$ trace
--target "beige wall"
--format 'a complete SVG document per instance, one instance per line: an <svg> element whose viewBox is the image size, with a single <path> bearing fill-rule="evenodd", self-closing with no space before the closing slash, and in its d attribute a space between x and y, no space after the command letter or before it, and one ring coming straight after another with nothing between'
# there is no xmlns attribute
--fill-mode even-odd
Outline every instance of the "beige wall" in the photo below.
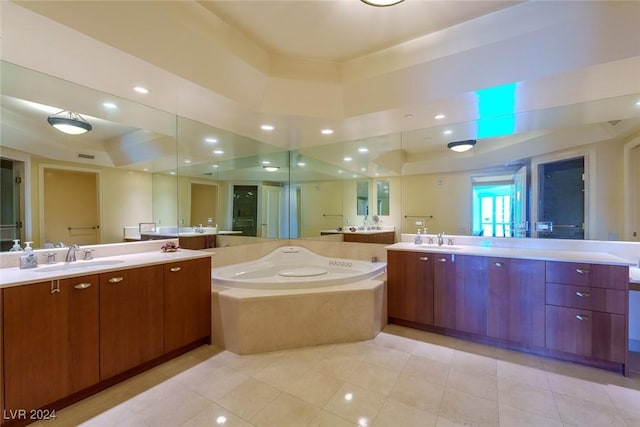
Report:
<svg viewBox="0 0 640 427"><path fill-rule="evenodd" d="M343 205L342 196L343 192L342 181L336 180L334 181L308 182L300 185L301 234L301 238L320 236L320 230L334 229L342 225L343 218L339 216L323 216L323 214L330 215L343 215Z"/></svg>
<svg viewBox="0 0 640 427"><path fill-rule="evenodd" d="M172 175L162 174L153 174L152 191L152 205L153 221L159 226L176 226L178 223L178 208L176 204L178 197L176 177Z"/></svg>
<svg viewBox="0 0 640 427"><path fill-rule="evenodd" d="M209 225L208 222L208 218L215 219L217 194L217 185L211 185L191 182L191 217L190 224L193 226L197 226L201 224L205 226ZM214 223L210 225L216 225Z"/></svg>

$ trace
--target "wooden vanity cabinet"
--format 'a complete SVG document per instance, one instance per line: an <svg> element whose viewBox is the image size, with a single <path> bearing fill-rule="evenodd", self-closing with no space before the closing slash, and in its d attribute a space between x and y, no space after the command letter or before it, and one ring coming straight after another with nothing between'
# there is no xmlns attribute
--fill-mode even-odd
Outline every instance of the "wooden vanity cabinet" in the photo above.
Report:
<svg viewBox="0 0 640 427"><path fill-rule="evenodd" d="M154 265L100 274L100 378L106 379L133 368L162 355L164 350L164 310L163 265Z"/></svg>
<svg viewBox="0 0 640 427"><path fill-rule="evenodd" d="M99 299L98 274L74 278L42 282L28 285L2 289L3 314L4 402L5 415L9 411L37 409L99 382L99 350L98 307Z"/></svg>
<svg viewBox="0 0 640 427"><path fill-rule="evenodd" d="M628 342L627 316L628 306L628 267L623 266L560 262L546 262L546 345L548 349L582 357L626 365Z"/></svg>
<svg viewBox="0 0 640 427"><path fill-rule="evenodd" d="M463 332L483 335L487 334L487 318L488 296L487 261L486 257L438 253L435 257L434 264L434 324L440 327Z"/></svg>
<svg viewBox="0 0 640 427"><path fill-rule="evenodd" d="M346 242L371 243L386 244L393 244L395 240L395 231L384 231L386 232L366 233L343 233L343 241Z"/></svg>
<svg viewBox="0 0 640 427"><path fill-rule="evenodd" d="M545 343L545 261L508 258L488 258L488 328L487 333L491 337L522 345L543 348Z"/></svg>
<svg viewBox="0 0 640 427"><path fill-rule="evenodd" d="M387 296L388 302L388 315L392 321L405 321L425 325L432 325L434 320L433 285L433 264L435 255L431 253L394 251L388 251L388 266L387 270L388 284Z"/></svg>
<svg viewBox="0 0 640 427"><path fill-rule="evenodd" d="M203 338L211 337L211 257L170 263L163 265L164 295L164 349L165 353L172 351Z"/></svg>

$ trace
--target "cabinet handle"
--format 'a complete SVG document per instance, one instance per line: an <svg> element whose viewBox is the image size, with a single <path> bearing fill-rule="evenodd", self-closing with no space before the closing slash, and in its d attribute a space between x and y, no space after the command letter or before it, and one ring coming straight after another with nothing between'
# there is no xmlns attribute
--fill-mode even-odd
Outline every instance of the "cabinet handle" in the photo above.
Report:
<svg viewBox="0 0 640 427"><path fill-rule="evenodd" d="M169 271L173 272L177 272L181 270L181 267L173 267L169 269L171 270Z"/></svg>
<svg viewBox="0 0 640 427"><path fill-rule="evenodd" d="M108 279L108 282L111 283L117 283L121 282L124 278L122 277L115 277Z"/></svg>
<svg viewBox="0 0 640 427"><path fill-rule="evenodd" d="M438 261L442 263L448 262L447 261L447 259L445 258L439 258Z"/></svg>
<svg viewBox="0 0 640 427"><path fill-rule="evenodd" d="M581 321L585 321L590 320L590 316L586 315L578 314L577 316L576 314L576 319L580 320Z"/></svg>
<svg viewBox="0 0 640 427"><path fill-rule="evenodd" d="M77 289L81 290L89 288L91 285L91 283L81 283L74 285L74 288Z"/></svg>
<svg viewBox="0 0 640 427"><path fill-rule="evenodd" d="M424 261L428 261L429 259L429 257L419 257L419 260Z"/></svg>
<svg viewBox="0 0 640 427"><path fill-rule="evenodd" d="M590 297L591 294L589 292L578 291L577 290L575 294L579 297L582 298Z"/></svg>
<svg viewBox="0 0 640 427"><path fill-rule="evenodd" d="M52 280L50 286L50 292L51 294L60 292L59 280Z"/></svg>
<svg viewBox="0 0 640 427"><path fill-rule="evenodd" d="M498 268L502 268L504 265L504 263L500 262L495 262L495 266Z"/></svg>
<svg viewBox="0 0 640 427"><path fill-rule="evenodd" d="M589 269L585 269L577 268L576 271L578 274L590 274L590 270Z"/></svg>

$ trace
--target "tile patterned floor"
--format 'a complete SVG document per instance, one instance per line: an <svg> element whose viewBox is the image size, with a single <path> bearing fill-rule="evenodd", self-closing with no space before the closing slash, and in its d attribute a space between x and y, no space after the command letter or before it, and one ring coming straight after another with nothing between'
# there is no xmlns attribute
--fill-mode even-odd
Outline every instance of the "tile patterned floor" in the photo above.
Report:
<svg viewBox="0 0 640 427"><path fill-rule="evenodd" d="M503 427L550 426L640 426L640 375L625 378L618 374L472 343L393 325L389 326L372 341L322 346L256 355L240 356L209 346L202 347L58 412L58 419L41 423L46 426L213 426L270 427L309 426L324 427L359 426L438 426L499 426Z"/></svg>

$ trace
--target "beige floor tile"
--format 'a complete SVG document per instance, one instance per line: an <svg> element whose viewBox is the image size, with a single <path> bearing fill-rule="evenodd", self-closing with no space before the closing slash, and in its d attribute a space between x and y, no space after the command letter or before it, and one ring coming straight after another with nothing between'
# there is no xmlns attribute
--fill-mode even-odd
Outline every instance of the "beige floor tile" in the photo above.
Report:
<svg viewBox="0 0 640 427"><path fill-rule="evenodd" d="M498 360L497 363L497 374L499 378L507 378L513 381L520 382L536 388L550 390L550 387L544 370L516 363L510 361Z"/></svg>
<svg viewBox="0 0 640 427"><path fill-rule="evenodd" d="M640 390L631 389L615 385L609 385L605 387L607 393L616 408L631 411L640 412Z"/></svg>
<svg viewBox="0 0 640 427"><path fill-rule="evenodd" d="M456 349L466 353L474 354L479 356L483 356L491 358L497 358L497 351L495 347L478 343L473 342L471 341L459 340L455 346Z"/></svg>
<svg viewBox="0 0 640 427"><path fill-rule="evenodd" d="M222 368L207 370L198 370L194 369L181 374L174 379L178 381L185 387L202 395L213 401L225 395L238 386L250 378L250 377L227 368Z"/></svg>
<svg viewBox="0 0 640 427"><path fill-rule="evenodd" d="M158 387L137 397L128 403L126 407L133 412L136 416L140 416L148 425L156 427L165 426L169 427L178 426L190 419L209 406L212 402L199 394L190 390L182 388L157 386Z"/></svg>
<svg viewBox="0 0 640 427"><path fill-rule="evenodd" d="M542 415L537 415L517 409L501 403L499 410L499 418L500 426L534 427L563 427L562 422L556 419L547 418Z"/></svg>
<svg viewBox="0 0 640 427"><path fill-rule="evenodd" d="M243 374L249 376L253 375L260 370L265 368L280 359L284 355L281 353L266 353L241 356L231 352L225 351L210 359L227 368Z"/></svg>
<svg viewBox="0 0 640 427"><path fill-rule="evenodd" d="M303 400L308 403L321 407L327 404L340 387L344 384L344 381L331 376L326 375L312 369L303 375L289 386L285 387L285 391Z"/></svg>
<svg viewBox="0 0 640 427"><path fill-rule="evenodd" d="M359 427L357 423L348 420L325 410L323 410L310 422L309 427Z"/></svg>
<svg viewBox="0 0 640 427"><path fill-rule="evenodd" d="M366 426L370 425L377 415L385 402L385 397L382 395L351 384L344 384L336 393L324 408L326 410L362 426Z"/></svg>
<svg viewBox="0 0 640 427"><path fill-rule="evenodd" d="M449 373L446 385L446 389L451 389L467 393L471 395L498 402L498 380L496 376L489 376L480 374L472 375L466 372L453 370Z"/></svg>
<svg viewBox="0 0 640 427"><path fill-rule="evenodd" d="M282 390L287 389L314 366L314 362L284 363L280 360L257 372L253 377Z"/></svg>
<svg viewBox="0 0 640 427"><path fill-rule="evenodd" d="M460 424L481 427L499 427L499 421L498 402L477 397L450 389L445 391L443 398L439 416L443 417Z"/></svg>
<svg viewBox="0 0 640 427"><path fill-rule="evenodd" d="M627 424L615 408L611 406L594 403L593 401L587 401L567 395L556 393L554 397L563 423L572 425L588 427L615 426L626 426Z"/></svg>
<svg viewBox="0 0 640 427"><path fill-rule="evenodd" d="M456 351L451 362L451 371L460 371L465 372L471 375L497 376L497 360L494 358L461 351Z"/></svg>
<svg viewBox="0 0 640 427"><path fill-rule="evenodd" d="M454 421L442 416L438 416L436 424L436 427L466 427L469 425L467 424L462 424Z"/></svg>
<svg viewBox="0 0 640 427"><path fill-rule="evenodd" d="M451 348L429 343L418 342L415 347L412 353L413 355L443 363L447 364L452 362L455 350Z"/></svg>
<svg viewBox="0 0 640 427"><path fill-rule="evenodd" d="M437 415L431 413L405 404L388 398L373 424L376 427L430 427L436 425Z"/></svg>
<svg viewBox="0 0 640 427"><path fill-rule="evenodd" d="M392 349L378 348L374 348L365 356L364 361L381 367L399 371L401 370L411 354L405 352Z"/></svg>
<svg viewBox="0 0 640 427"><path fill-rule="evenodd" d="M500 361L508 362L522 366L540 369L544 369L544 358L532 354L524 353L517 351L500 348L496 348L496 358Z"/></svg>
<svg viewBox="0 0 640 427"><path fill-rule="evenodd" d="M286 427L308 426L318 415L322 411L319 407L312 405L286 393L282 393L274 400L262 409L256 416L251 419L251 423L258 427L279 427L288 426Z"/></svg>
<svg viewBox="0 0 640 427"><path fill-rule="evenodd" d="M311 369L320 373L345 381L349 379L355 370L362 362L362 358L353 357L351 356L333 355L325 358L316 363Z"/></svg>
<svg viewBox="0 0 640 427"><path fill-rule="evenodd" d="M356 367L348 382L366 389L386 396L390 393L399 375L398 371L381 367L365 362Z"/></svg>
<svg viewBox="0 0 640 427"><path fill-rule="evenodd" d="M377 335L373 341L375 345L402 351L407 353L411 353L417 344L415 340L383 332L382 332Z"/></svg>
<svg viewBox="0 0 640 427"><path fill-rule="evenodd" d="M581 379L553 373L547 373L546 375L551 389L554 393L568 395L580 399L604 405L613 406L612 401L607 393L607 386Z"/></svg>
<svg viewBox="0 0 640 427"><path fill-rule="evenodd" d="M532 384L515 380L510 377L498 377L498 392L500 408L504 405L526 412L530 414L540 415L560 422L560 416L558 412L553 393L548 389L539 388Z"/></svg>
<svg viewBox="0 0 640 427"><path fill-rule="evenodd" d="M252 424L244 420L230 411L216 404L213 404L208 407L184 423L181 427L209 427L218 425L226 427L252 427Z"/></svg>
<svg viewBox="0 0 640 427"><path fill-rule="evenodd" d="M451 364L439 362L435 360L413 355L411 355L405 364L401 373L411 377L418 377L426 381L444 386L446 384Z"/></svg>
<svg viewBox="0 0 640 427"><path fill-rule="evenodd" d="M254 416L262 409L280 395L281 391L270 385L254 379L250 378L232 390L227 394L216 400L217 404L246 420L250 420Z"/></svg>
<svg viewBox="0 0 640 427"><path fill-rule="evenodd" d="M60 416L53 422L46 421L43 425L60 427L61 426L110 427L135 427L148 425L140 414L135 414L122 405L119 405L83 422L79 422L79 412L70 417Z"/></svg>
<svg viewBox="0 0 640 427"><path fill-rule="evenodd" d="M389 398L432 413L437 414L440 409L444 392L444 386L426 381L418 377L412 377L404 375L400 375L389 396Z"/></svg>
<svg viewBox="0 0 640 427"><path fill-rule="evenodd" d="M619 409L618 411L620 415L626 422L628 426L640 426L640 410L636 411L630 411L623 409Z"/></svg>

